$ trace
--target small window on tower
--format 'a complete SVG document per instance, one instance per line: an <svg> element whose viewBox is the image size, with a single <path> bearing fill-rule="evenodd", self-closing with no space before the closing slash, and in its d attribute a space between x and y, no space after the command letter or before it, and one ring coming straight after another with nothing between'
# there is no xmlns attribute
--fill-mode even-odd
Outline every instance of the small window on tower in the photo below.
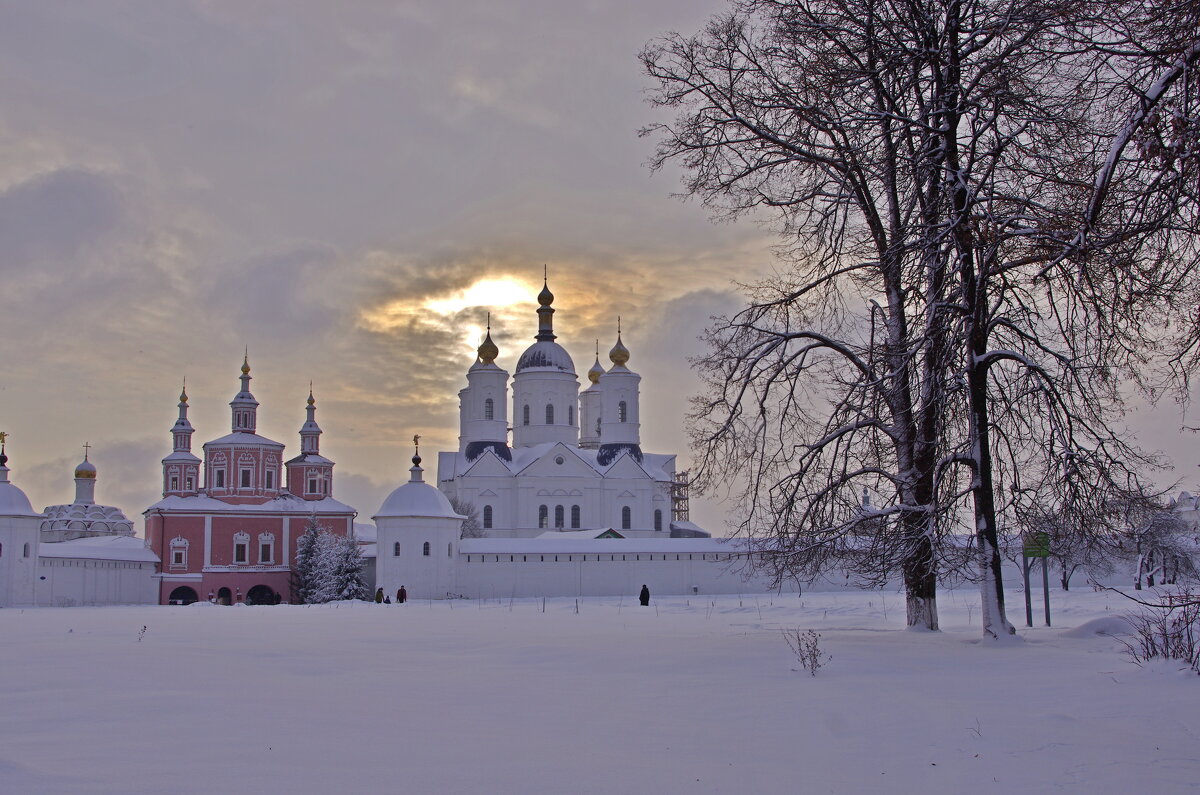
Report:
<svg viewBox="0 0 1200 795"><path fill-rule="evenodd" d="M234 547L234 563L244 564L247 563L248 557L248 544L243 542L237 542Z"/></svg>
<svg viewBox="0 0 1200 795"><path fill-rule="evenodd" d="M548 516L549 518L548 506L544 505L540 505L538 513L538 527L545 530L548 526Z"/></svg>
<svg viewBox="0 0 1200 795"><path fill-rule="evenodd" d="M23 555L26 559L30 557L30 544L25 542L23 549Z"/></svg>
<svg viewBox="0 0 1200 795"><path fill-rule="evenodd" d="M530 422L530 409L528 405L523 405L523 425L529 426Z"/></svg>
<svg viewBox="0 0 1200 795"><path fill-rule="evenodd" d="M269 542L260 543L260 563L271 563L273 556L272 557L273 544Z"/></svg>
<svg viewBox="0 0 1200 795"><path fill-rule="evenodd" d="M240 484L242 488L251 488L252 469L248 468L242 468L240 471Z"/></svg>
<svg viewBox="0 0 1200 795"><path fill-rule="evenodd" d="M574 406L568 406L568 420L567 424L574 427L575 421L575 413Z"/></svg>
<svg viewBox="0 0 1200 795"><path fill-rule="evenodd" d="M177 491L178 489L179 480L177 476L171 476L170 481L169 490L173 491Z"/></svg>
<svg viewBox="0 0 1200 795"><path fill-rule="evenodd" d="M275 474L275 470L268 469L265 473L265 487L268 491L274 489Z"/></svg>
<svg viewBox="0 0 1200 795"><path fill-rule="evenodd" d="M492 398L487 398L484 402L484 420L494 420L494 402Z"/></svg>
<svg viewBox="0 0 1200 795"><path fill-rule="evenodd" d="M628 505L622 508L622 529L631 529L631 509Z"/></svg>
<svg viewBox="0 0 1200 795"><path fill-rule="evenodd" d="M310 477L308 480L308 487L307 491L311 494L316 494L318 490L318 480L314 477Z"/></svg>
<svg viewBox="0 0 1200 795"><path fill-rule="evenodd" d="M547 404L545 408L545 418L546 424L554 424L554 409L551 404Z"/></svg>
<svg viewBox="0 0 1200 795"><path fill-rule="evenodd" d="M601 421L598 417L595 424L595 433L598 438L601 434Z"/></svg>
<svg viewBox="0 0 1200 795"><path fill-rule="evenodd" d="M184 549L174 549L172 552L172 566L186 566L186 554Z"/></svg>
<svg viewBox="0 0 1200 795"><path fill-rule="evenodd" d="M191 475L185 478L185 489L188 491L194 491L194 479Z"/></svg>
<svg viewBox="0 0 1200 795"><path fill-rule="evenodd" d="M662 525L663 514L661 509L656 509L654 512L654 531L662 531L663 528Z"/></svg>
<svg viewBox="0 0 1200 795"><path fill-rule="evenodd" d="M564 528L564 506L560 505L555 505L555 528L560 529Z"/></svg>
<svg viewBox="0 0 1200 795"><path fill-rule="evenodd" d="M618 421L623 423L627 421L628 413L628 409L626 401L620 401L618 405Z"/></svg>
<svg viewBox="0 0 1200 795"><path fill-rule="evenodd" d="M431 545L429 541L423 543L423 556L427 557L431 555Z"/></svg>
<svg viewBox="0 0 1200 795"><path fill-rule="evenodd" d="M483 529L491 529L493 525L493 509L491 505L484 505L482 513Z"/></svg>
<svg viewBox="0 0 1200 795"><path fill-rule="evenodd" d="M222 489L225 487L225 471L222 469L217 469L214 473L215 488Z"/></svg>
<svg viewBox="0 0 1200 795"><path fill-rule="evenodd" d="M579 505L573 505L571 509L571 525L572 529L579 529L581 521L581 510Z"/></svg>

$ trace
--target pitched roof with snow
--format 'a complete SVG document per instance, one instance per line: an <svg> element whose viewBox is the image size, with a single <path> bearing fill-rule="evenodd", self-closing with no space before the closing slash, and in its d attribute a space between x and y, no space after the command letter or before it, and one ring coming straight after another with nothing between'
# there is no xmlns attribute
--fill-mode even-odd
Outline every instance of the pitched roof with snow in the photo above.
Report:
<svg viewBox="0 0 1200 795"><path fill-rule="evenodd" d="M286 492L277 497L259 504L230 504L205 495L183 496L172 495L162 499L147 508L143 513L147 513L158 510L189 513L230 513L235 514L252 513L335 514L354 513L355 509L335 499L328 497L318 500L304 500Z"/></svg>
<svg viewBox="0 0 1200 795"><path fill-rule="evenodd" d="M59 559L89 559L156 563L161 560L154 552L146 547L143 539L129 536L100 536L57 542L43 542L38 545L38 556Z"/></svg>

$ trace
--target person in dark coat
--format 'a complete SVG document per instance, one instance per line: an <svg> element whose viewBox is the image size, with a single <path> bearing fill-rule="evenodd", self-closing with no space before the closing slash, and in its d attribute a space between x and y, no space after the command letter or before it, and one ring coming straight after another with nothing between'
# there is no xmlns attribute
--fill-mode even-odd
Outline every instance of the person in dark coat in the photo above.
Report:
<svg viewBox="0 0 1200 795"><path fill-rule="evenodd" d="M391 596L385 596L384 601L385 604L390 604L392 603L390 597Z"/></svg>
<svg viewBox="0 0 1200 795"><path fill-rule="evenodd" d="M639 596L640 604L643 606L649 606L650 594L648 587L644 584L641 589Z"/></svg>
<svg viewBox="0 0 1200 795"><path fill-rule="evenodd" d="M384 595L382 587L379 587L376 592L374 597L375 603L382 603L384 599Z"/></svg>
<svg viewBox="0 0 1200 795"><path fill-rule="evenodd" d="M402 604L407 601L407 592L405 587L401 586L397 593L397 603Z"/></svg>

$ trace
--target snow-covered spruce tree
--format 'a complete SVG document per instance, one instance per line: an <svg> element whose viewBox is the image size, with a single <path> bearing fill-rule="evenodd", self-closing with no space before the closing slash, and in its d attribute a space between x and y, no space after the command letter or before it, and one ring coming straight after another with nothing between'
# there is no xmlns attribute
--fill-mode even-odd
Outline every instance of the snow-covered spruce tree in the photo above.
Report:
<svg viewBox="0 0 1200 795"><path fill-rule="evenodd" d="M312 515L306 521L303 532L297 540L297 549L295 559L291 568L291 586L293 602L302 604L313 603L313 596L316 590L316 570L321 536L324 531L316 516Z"/></svg>
<svg viewBox="0 0 1200 795"><path fill-rule="evenodd" d="M659 141L656 165L678 160L688 172L686 191L727 216L768 209L786 240L791 269L750 290L751 307L710 330L711 353L698 362L710 385L693 415L701 483L745 473L745 531L764 542L760 550L780 573L814 573L835 558L876 580L898 567L905 575L910 625L936 626L933 595L946 532L965 507L978 554L984 633L996 637L1013 631L1004 613L999 546L1000 516L1017 528L1032 483L1051 483L1056 513L1080 513L1085 501L1142 488L1136 470L1147 462L1118 432L1122 375L1136 381L1152 352L1171 351L1176 375L1194 368L1200 337L1189 309L1195 305L1195 116L1185 76L1197 59L1195 9L1185 2L1152 9L1126 2L935 0L899 6L873 0L744 0L695 37L668 36L644 50L642 62L659 85L654 102L681 110L676 122L647 128ZM864 479L884 496L880 506L865 513L855 499ZM845 308L865 303L862 316Z"/></svg>
<svg viewBox="0 0 1200 795"><path fill-rule="evenodd" d="M333 569L335 600L365 600L369 598L370 592L364 576L365 562L357 543L354 538L331 535L331 552L334 564Z"/></svg>

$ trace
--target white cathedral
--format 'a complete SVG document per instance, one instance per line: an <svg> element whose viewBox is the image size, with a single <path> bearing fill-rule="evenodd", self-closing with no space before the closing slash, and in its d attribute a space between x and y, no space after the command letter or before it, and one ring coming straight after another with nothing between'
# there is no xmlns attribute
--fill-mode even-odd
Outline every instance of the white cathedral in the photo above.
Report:
<svg viewBox="0 0 1200 795"><path fill-rule="evenodd" d="M520 355L512 380L512 441L509 445L509 373L494 363L499 352L489 333L478 350L478 360L467 372L468 386L460 391L459 450L439 453L437 486L448 496L476 508L484 533L491 538L530 538L547 532L616 529L624 537L707 536L684 518L682 484L676 482L675 455L643 453L640 442L639 404L640 376L627 367L631 355L619 337L609 356L613 366L606 372L597 359L588 372L589 387L581 392L572 357L554 340L552 294L545 286L538 297L539 328L534 343Z"/></svg>
<svg viewBox="0 0 1200 795"><path fill-rule="evenodd" d="M611 367L605 370L597 359L587 374L590 384L582 392L571 355L555 341L553 295L546 285L538 296L538 334L520 357L511 379L511 428L509 410L510 374L494 363L499 353L489 331L466 375L468 385L460 391L460 433L458 450L438 454L437 488L425 481L420 456L414 456L410 479L387 498L377 514L376 584L390 594L402 586L416 598L594 595L636 594L643 584L662 594L761 592L770 586L764 579L745 577L744 545L712 537L688 520L686 476L676 472L676 456L642 452L639 419L640 376L629 368L630 353L619 336L609 355ZM483 538L460 538L464 518L452 506L450 501L476 514Z"/></svg>

